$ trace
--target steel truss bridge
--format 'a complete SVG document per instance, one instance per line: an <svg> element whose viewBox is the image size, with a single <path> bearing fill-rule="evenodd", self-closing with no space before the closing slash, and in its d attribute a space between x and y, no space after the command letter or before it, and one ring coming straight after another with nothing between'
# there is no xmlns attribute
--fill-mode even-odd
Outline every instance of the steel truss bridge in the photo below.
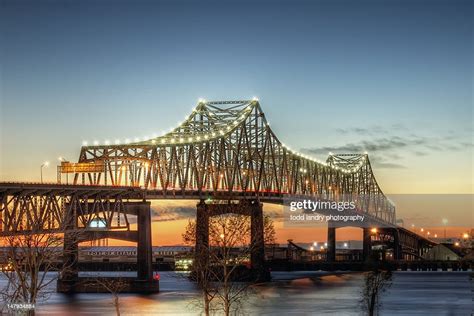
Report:
<svg viewBox="0 0 474 316"><path fill-rule="evenodd" d="M64 163L58 168L59 174L74 173L74 184L104 185L140 187L154 192L147 193L157 198L190 197L213 195L249 196L278 201L284 195L312 196L336 201L341 198L356 200L362 195L366 198L360 201L359 207L368 215L386 223L395 224L395 207L385 196L377 183L367 154L353 154L331 155L325 162L314 159L290 149L281 142L272 130L257 100L241 101L200 102L190 115L177 127L165 135L148 140L117 145L82 146L78 164Z"/></svg>
<svg viewBox="0 0 474 316"><path fill-rule="evenodd" d="M150 139L123 143L83 146L77 163L63 162L58 167L58 184L0 183L0 207L1 235L23 234L39 226L41 230L52 231L64 229L72 218L75 226L91 232L89 239L108 237L140 242L140 238L151 247L151 237L140 237L138 231L131 232L129 215L140 217L140 212L145 206L146 200L179 198L200 200L201 209L206 208L201 202L207 199L234 201L252 201L282 204L286 197L304 197L332 201L356 201L356 212L366 216L371 225L379 228L378 238L389 238L397 259L408 258L413 259L418 258L434 243L396 225L395 205L384 195L376 180L367 154L330 154L326 161L320 161L292 150L280 141L272 130L258 101L258 99L241 101L199 102L192 112L181 124L164 135ZM328 233L328 260L334 260L335 248L335 227L330 227ZM368 228L364 228L364 247L368 249L371 237ZM72 180L72 184L60 184L64 176ZM107 229L101 230L93 227L98 223ZM148 225L149 218L144 217L142 225ZM143 276L149 279L149 272L144 271ZM255 207L257 215L262 209ZM235 207L229 204L229 212ZM201 238L202 242L206 244L206 238Z"/></svg>

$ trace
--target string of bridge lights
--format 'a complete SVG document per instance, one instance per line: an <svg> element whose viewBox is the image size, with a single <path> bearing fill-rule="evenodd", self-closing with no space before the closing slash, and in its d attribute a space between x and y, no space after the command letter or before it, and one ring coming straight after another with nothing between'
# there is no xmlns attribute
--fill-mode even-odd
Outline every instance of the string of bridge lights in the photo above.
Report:
<svg viewBox="0 0 474 316"><path fill-rule="evenodd" d="M198 99L198 105L192 109L192 115L186 116L183 122L178 122L178 127L174 128L171 128L169 132L162 132L160 137L156 134L152 134L152 140L147 136L145 136L141 139L137 137L133 139L133 143L128 137L122 142L118 139L114 140L113 145L127 145L142 142L149 141L153 144L173 144L196 143L205 142L212 139L221 137L233 131L241 123L247 119L251 111L253 110L259 99L255 96L244 110L242 114L225 128L218 131L213 131L202 135L183 137L177 137L169 136L170 133L177 132L181 128L182 128L194 117L193 115L198 111L198 107L202 104L206 104L208 102L204 99ZM354 173L363 166L367 158L368 153L364 152L364 158L360 160L357 166L350 169L343 168L331 165L326 162L309 156L294 150L280 142L280 144L285 150L291 154L333 169L346 173ZM105 140L102 144L106 146L112 145L111 141ZM101 145L99 141L95 140L92 144L96 147ZM88 142L83 140L82 144L84 147L88 147ZM306 173L308 169L300 168L299 172ZM215 116L215 114L209 111L208 116ZM265 124L269 129L270 123L266 122ZM329 152L329 156L333 156L333 152ZM158 143L157 138L161 138Z"/></svg>

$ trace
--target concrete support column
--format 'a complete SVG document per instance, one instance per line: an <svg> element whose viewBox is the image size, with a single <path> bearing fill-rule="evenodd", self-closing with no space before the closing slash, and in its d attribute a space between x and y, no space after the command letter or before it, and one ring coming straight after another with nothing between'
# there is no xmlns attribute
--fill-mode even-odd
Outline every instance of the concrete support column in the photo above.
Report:
<svg viewBox="0 0 474 316"><path fill-rule="evenodd" d="M138 234L137 257L137 280L152 280L153 277L152 272L152 248L151 229L151 225L150 202L143 202L136 205L137 211L137 226Z"/></svg>
<svg viewBox="0 0 474 316"><path fill-rule="evenodd" d="M265 259L264 229L263 208L261 203L257 201L251 201L249 205L250 209L251 219L251 267L255 274L257 280L265 280L269 278L267 270L266 272Z"/></svg>
<svg viewBox="0 0 474 316"><path fill-rule="evenodd" d="M206 266L206 263L209 259L209 214L207 206L203 199L197 204L196 227L196 235L195 256L195 260L197 267L202 266Z"/></svg>
<svg viewBox="0 0 474 316"><path fill-rule="evenodd" d="M336 258L336 227L330 227L332 223L328 223L327 247L327 259L326 257L327 262L335 262Z"/></svg>
<svg viewBox="0 0 474 316"><path fill-rule="evenodd" d="M364 227L363 230L363 261L368 260L371 253L371 233L370 228L366 227Z"/></svg>
<svg viewBox="0 0 474 316"><path fill-rule="evenodd" d="M65 268L62 272L60 279L67 281L71 281L78 278L78 245L77 234L73 233L66 232L64 235L63 254L63 263Z"/></svg>
<svg viewBox="0 0 474 316"><path fill-rule="evenodd" d="M394 260L401 260L403 259L402 255L402 251L400 243L400 239L398 230L395 229L393 232L393 236L394 240L393 244L394 256Z"/></svg>
<svg viewBox="0 0 474 316"><path fill-rule="evenodd" d="M66 207L67 212L65 215L64 224L65 234L64 232L63 255L63 264L65 268L59 278L67 281L71 281L77 279L78 275L78 244L79 240L77 231L76 233L77 223L75 208L74 204L72 208L70 204L67 204Z"/></svg>

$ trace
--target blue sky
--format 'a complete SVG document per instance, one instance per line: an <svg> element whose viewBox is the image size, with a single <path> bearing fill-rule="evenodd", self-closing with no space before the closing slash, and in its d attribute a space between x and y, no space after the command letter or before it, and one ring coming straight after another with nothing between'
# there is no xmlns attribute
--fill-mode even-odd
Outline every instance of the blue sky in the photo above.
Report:
<svg viewBox="0 0 474 316"><path fill-rule="evenodd" d="M0 9L1 55L1 154L1 180L38 180L40 162L48 160L55 164L58 155L76 161L82 140L99 141L148 136L173 127L187 115L200 97L207 99L247 99L257 95L274 130L284 143L323 159L329 151L340 152L369 150L380 185L389 193L473 193L472 123L473 53L472 45L473 5L470 1L200 1L3 1ZM47 179L54 182L56 170L49 168L45 173Z"/></svg>

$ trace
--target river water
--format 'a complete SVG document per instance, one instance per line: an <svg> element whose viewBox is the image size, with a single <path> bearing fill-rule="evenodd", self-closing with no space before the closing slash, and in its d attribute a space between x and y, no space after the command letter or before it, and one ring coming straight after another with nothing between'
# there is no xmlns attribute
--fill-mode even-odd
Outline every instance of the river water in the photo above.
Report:
<svg viewBox="0 0 474 316"><path fill-rule="evenodd" d="M359 273L330 274L323 272L272 272L273 281L265 284L254 286L253 293L246 302L242 312L249 315L365 315L361 310L360 300L364 277ZM380 315L473 315L473 286L469 278L469 272L395 272L391 286L383 293L381 299L382 305ZM174 272L162 272L160 284L161 293L152 295L120 294L121 309L122 315L198 315L200 311L196 305L198 292L194 285L183 276ZM114 315L111 294L82 294L68 295L53 293L48 300L38 305L36 315ZM5 286L5 281L0 279L0 286ZM84 273L80 276L90 275L93 273ZM123 272L121 276L132 276ZM55 288L55 282L50 288Z"/></svg>

